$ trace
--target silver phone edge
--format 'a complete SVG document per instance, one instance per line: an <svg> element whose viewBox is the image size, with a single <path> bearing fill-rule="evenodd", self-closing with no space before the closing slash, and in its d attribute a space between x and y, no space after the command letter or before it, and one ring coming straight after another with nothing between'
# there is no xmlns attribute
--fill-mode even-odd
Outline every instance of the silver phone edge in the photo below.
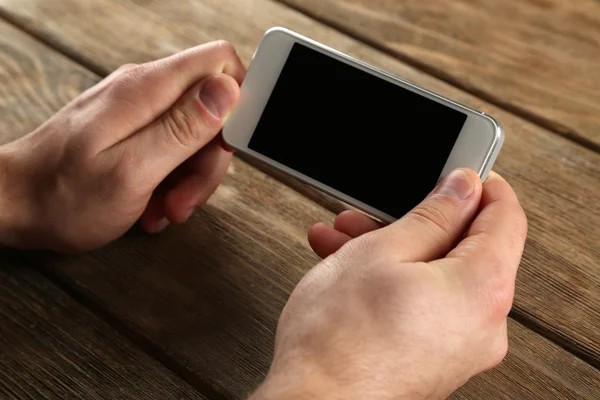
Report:
<svg viewBox="0 0 600 400"><path fill-rule="evenodd" d="M445 102L449 102L455 106L461 108L470 113L478 114L480 116L489 120L494 127L494 139L491 147L486 156L481 169L477 173L483 183L486 180L498 156L503 144L505 135L504 130L498 121L489 115L436 93L360 60L339 51L324 44L281 26L277 26L269 29L264 33L252 57L253 60L265 37L271 32L281 31L300 40L309 42L316 46L331 52L354 63L360 64L364 67L380 74L409 86L418 91L424 92ZM265 163L273 168L320 192L324 193L340 201L350 207L365 213L369 216L374 217L385 223L392 223L399 219L346 195L349 199L346 199L334 191L330 190L325 184L322 188L303 178L301 173L291 173L283 168L279 167L278 162L267 162L253 153L250 149L240 148L232 144L228 144L250 157L255 158L262 163Z"/></svg>

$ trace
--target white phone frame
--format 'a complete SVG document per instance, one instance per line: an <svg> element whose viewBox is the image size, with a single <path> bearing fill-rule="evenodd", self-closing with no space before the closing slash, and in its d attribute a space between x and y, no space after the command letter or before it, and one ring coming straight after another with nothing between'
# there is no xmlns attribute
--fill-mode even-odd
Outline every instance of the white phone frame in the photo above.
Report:
<svg viewBox="0 0 600 400"><path fill-rule="evenodd" d="M393 222L396 218L278 162L249 148L248 145L294 43L298 42L312 49L369 73L375 76L466 114L467 119L456 141L438 180L440 180L456 168L470 168L477 172L482 181L486 179L505 139L502 127L490 116L441 96L342 53L297 33L281 27L273 27L266 32L258 46L241 87L239 102L227 119L223 128L223 136L226 143L235 149L264 162L289 175L386 222Z"/></svg>

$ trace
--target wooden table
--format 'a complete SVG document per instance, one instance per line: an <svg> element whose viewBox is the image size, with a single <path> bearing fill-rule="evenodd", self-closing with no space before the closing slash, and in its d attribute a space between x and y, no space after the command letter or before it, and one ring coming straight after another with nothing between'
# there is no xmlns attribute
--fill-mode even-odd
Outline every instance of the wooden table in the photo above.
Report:
<svg viewBox="0 0 600 400"><path fill-rule="evenodd" d="M0 142L5 142L30 132L68 101L123 63L143 63L209 40L226 39L234 43L246 64L265 29L277 25L288 27L420 85L496 116L507 129L506 142L496 167L515 187L529 218L530 232L518 278L515 300L509 323L510 351L502 365L473 379L451 396L457 399L600 399L600 2L593 0L422 1L418 0L174 0L0 0ZM103 249L74 257L35 252L0 250L0 398L243 398L261 382L269 365L278 315L295 284L317 260L308 247L305 234L312 222L330 221L345 205L261 166L236 158L222 186L190 223L170 228L160 235L148 236L135 230Z"/></svg>

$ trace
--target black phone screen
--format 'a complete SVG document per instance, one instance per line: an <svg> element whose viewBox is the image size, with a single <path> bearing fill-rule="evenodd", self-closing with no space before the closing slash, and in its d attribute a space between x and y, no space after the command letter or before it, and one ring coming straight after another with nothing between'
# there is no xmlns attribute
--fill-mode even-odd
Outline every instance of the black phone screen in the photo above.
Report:
<svg viewBox="0 0 600 400"><path fill-rule="evenodd" d="M405 89L303 45L295 42L248 145L250 149L331 187L395 218L399 218L416 205L434 188L456 140L466 120L467 115Z"/></svg>

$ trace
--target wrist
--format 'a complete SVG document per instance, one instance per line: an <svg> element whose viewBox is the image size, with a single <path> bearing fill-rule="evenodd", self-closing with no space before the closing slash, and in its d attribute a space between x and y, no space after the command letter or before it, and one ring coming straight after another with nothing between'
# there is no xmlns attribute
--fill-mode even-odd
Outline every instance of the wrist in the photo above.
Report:
<svg viewBox="0 0 600 400"><path fill-rule="evenodd" d="M353 384L341 384L330 376L319 364L301 357L284 361L276 358L267 377L263 383L248 400L349 400L361 398L358 394L351 391Z"/></svg>
<svg viewBox="0 0 600 400"><path fill-rule="evenodd" d="M317 399L330 400L346 398L339 393L326 379L316 376L296 376L293 374L285 373L278 376L269 376L254 394L248 400L315 400Z"/></svg>
<svg viewBox="0 0 600 400"><path fill-rule="evenodd" d="M443 396L439 388L428 385L419 385L411 384L410 380L393 378L389 376L382 379L365 378L366 368L359 372L355 371L347 371L343 368L338 368L334 377L321 367L319 362L313 363L308 363L297 360L289 360L283 366L275 362L262 385L247 400L357 400L367 398L373 398L407 400L447 398L452 391Z"/></svg>

